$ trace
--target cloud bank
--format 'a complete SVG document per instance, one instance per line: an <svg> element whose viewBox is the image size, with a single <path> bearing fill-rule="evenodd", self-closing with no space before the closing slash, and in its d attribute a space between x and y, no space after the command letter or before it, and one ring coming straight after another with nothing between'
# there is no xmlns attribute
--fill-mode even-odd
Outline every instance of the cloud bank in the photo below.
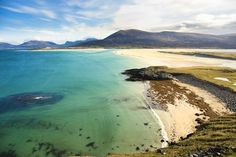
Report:
<svg viewBox="0 0 236 157"><path fill-rule="evenodd" d="M194 1L186 0L144 0L124 0L118 1L106 0L61 0L56 4L43 0L31 0L31 3L19 3L19 0L14 4L6 2L0 5L0 19L2 19L5 24L0 30L1 40L16 42L21 42L25 40L33 39L50 40L62 43L67 40L76 40L91 37L103 38L115 31L122 29L139 29L149 31L163 31L167 30L171 31L190 32L220 34L236 33L236 0L198 0ZM25 22L25 18L30 16L31 20L31 23ZM17 14L11 20L7 19L11 14ZM18 27L12 27L13 23L17 23Z"/></svg>

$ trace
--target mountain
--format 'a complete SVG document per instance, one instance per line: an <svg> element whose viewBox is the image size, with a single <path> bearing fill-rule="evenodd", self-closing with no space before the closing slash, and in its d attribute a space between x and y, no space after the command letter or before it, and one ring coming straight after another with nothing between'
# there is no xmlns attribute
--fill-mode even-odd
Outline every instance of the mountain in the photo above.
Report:
<svg viewBox="0 0 236 157"><path fill-rule="evenodd" d="M172 32L168 31L160 32L145 32L145 31L130 29L132 30L121 30L109 36L102 40L90 41L85 43L79 44L76 46L87 47L129 47L152 48L158 48L162 47L179 48L236 48L236 36L235 34L227 35L212 35L206 34L190 33Z"/></svg>
<svg viewBox="0 0 236 157"><path fill-rule="evenodd" d="M8 43L0 42L0 49L11 49L15 48L15 45L10 44Z"/></svg>
<svg viewBox="0 0 236 157"><path fill-rule="evenodd" d="M19 45L13 45L8 43L0 42L0 50L3 49L34 49L51 48L64 48L73 47L77 45L83 44L84 43L92 41L96 41L98 39L92 38L88 38L84 40L70 41L68 41L63 44L57 44L53 42L49 41L45 41L31 40L23 43Z"/></svg>
<svg viewBox="0 0 236 157"><path fill-rule="evenodd" d="M28 41L16 46L15 48L18 49L33 49L48 48L57 48L60 46L56 44L56 43L48 41L42 41L34 40L30 40L32 41Z"/></svg>
<svg viewBox="0 0 236 157"><path fill-rule="evenodd" d="M59 46L64 47L66 48L67 47L73 47L77 45L81 45L80 44L92 41L96 41L98 39L94 38L88 38L84 40L71 41L67 41L63 44Z"/></svg>
<svg viewBox="0 0 236 157"><path fill-rule="evenodd" d="M7 43L0 43L0 49L29 49L52 48L62 48L85 47L93 47L116 48L174 48L219 48L232 49L236 49L236 34L218 35L192 33L172 32L168 31L160 32L149 32L133 29L128 30L121 30L101 40L98 40L94 38L90 38L83 40L72 41L68 41L60 45L53 42L47 41L42 41L32 40L15 46Z"/></svg>

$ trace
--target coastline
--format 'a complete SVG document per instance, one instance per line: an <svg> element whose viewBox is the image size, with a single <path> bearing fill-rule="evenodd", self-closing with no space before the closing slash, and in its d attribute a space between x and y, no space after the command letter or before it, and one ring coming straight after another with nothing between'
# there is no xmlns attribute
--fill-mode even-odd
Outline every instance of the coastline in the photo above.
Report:
<svg viewBox="0 0 236 157"><path fill-rule="evenodd" d="M178 76L177 79L173 81L171 86L176 86L177 90L175 94L172 93L172 95L179 94L179 89L183 92L181 96L181 94L175 98L171 97L169 99L173 102L161 102L157 99L161 97L165 97L168 92L170 96L173 89L167 90L165 87L165 92L161 93L158 97L156 93L158 93L160 88L154 88L155 84L159 84L158 81L153 81L143 80L146 88L146 93L147 101L149 102L147 106L158 120L163 130L162 135L167 135L167 137L163 136L163 145L167 143L171 144L179 141L189 136L197 130L198 126L209 119L219 117L219 116L231 114L234 109L230 108L228 102L221 98L226 96L220 93L221 88L206 90L207 87L212 89L211 83L205 88L202 88L202 86L196 86L196 82L192 81L184 81L183 77L178 81ZM163 54L159 52L155 49L126 49L122 50L117 50L115 54L123 56L136 58L140 60L143 64L143 66L148 66L153 65L157 66L180 67L208 66L213 67L223 67L221 66L231 67L235 68L236 62L230 60L210 58L201 58L194 56L185 56L173 54ZM199 80L203 82L206 84L207 82L203 80ZM227 93L230 90L225 89ZM188 98L185 96L187 95L191 96ZM185 76L186 79L189 76ZM217 92L220 94L215 94ZM232 101L234 102L234 98ZM192 95L194 98L193 100Z"/></svg>
<svg viewBox="0 0 236 157"><path fill-rule="evenodd" d="M176 81L173 81L173 86L178 85L173 88L179 88L187 91L189 93L180 93L183 91L177 91L180 89L173 89L167 88L165 93L160 92L158 88L160 84L156 81L152 81L148 83L150 87L147 91L147 97L149 98L150 102L148 106L151 111L157 114L160 119L160 124L164 124L162 128L167 133L167 138L163 137L163 143L168 143L177 142L182 139L186 138L190 134L195 132L197 127L202 121L206 121L210 118L215 118L215 117L232 113L226 108L225 104L216 97L210 93L206 91L188 84ZM173 102L163 102L166 101L172 101L167 98L168 100L160 101L157 99L165 96L166 92L168 97L170 93L172 95L176 95ZM166 86L165 80L160 83ZM196 99L196 101L189 100L191 99ZM214 106L209 104L214 103ZM169 98L173 100L173 97ZM202 104L196 104L200 102ZM203 105L209 105L204 107Z"/></svg>
<svg viewBox="0 0 236 157"><path fill-rule="evenodd" d="M157 120L158 124L161 128L161 134L164 141L162 142L161 143L161 148L164 148L168 146L168 142L166 141L169 141L168 133L167 132L164 124L163 123L162 119L154 109L151 104L152 104L152 101L150 97L148 97L148 89L150 89L150 87L149 82L144 82L144 89L145 87L144 91L145 89L144 93L147 107L151 110L151 114L153 114L154 118Z"/></svg>

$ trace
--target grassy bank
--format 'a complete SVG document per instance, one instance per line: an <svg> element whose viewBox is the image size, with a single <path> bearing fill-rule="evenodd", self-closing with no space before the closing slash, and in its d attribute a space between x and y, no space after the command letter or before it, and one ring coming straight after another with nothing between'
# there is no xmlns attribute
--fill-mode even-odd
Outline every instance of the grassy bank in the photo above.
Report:
<svg viewBox="0 0 236 157"><path fill-rule="evenodd" d="M185 67L183 68L169 68L163 69L166 71L172 73L179 73L190 74L196 77L197 78L222 86L229 88L236 92L236 85L232 85L235 83L236 83L236 69L234 69L223 67ZM215 78L220 77L226 78L230 81L224 81L215 79Z"/></svg>
<svg viewBox="0 0 236 157"><path fill-rule="evenodd" d="M178 54L181 55L188 55L202 57L216 58L223 59L236 60L236 54L230 53L222 53L206 52L180 52L182 51L178 52L172 51L171 52L167 51L159 51L162 53Z"/></svg>

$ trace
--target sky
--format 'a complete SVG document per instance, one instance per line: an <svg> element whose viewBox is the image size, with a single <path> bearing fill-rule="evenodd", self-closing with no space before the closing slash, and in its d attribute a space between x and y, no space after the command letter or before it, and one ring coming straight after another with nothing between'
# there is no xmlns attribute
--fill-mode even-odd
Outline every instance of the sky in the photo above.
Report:
<svg viewBox="0 0 236 157"><path fill-rule="evenodd" d="M71 41L80 40L92 37L101 39L119 30L130 29L138 29L146 31L158 32L163 31L191 32L213 34L225 34L236 33L236 0L0 0L0 42L7 42L17 44L30 40L38 40L53 41L57 43L63 43L66 41Z"/></svg>

